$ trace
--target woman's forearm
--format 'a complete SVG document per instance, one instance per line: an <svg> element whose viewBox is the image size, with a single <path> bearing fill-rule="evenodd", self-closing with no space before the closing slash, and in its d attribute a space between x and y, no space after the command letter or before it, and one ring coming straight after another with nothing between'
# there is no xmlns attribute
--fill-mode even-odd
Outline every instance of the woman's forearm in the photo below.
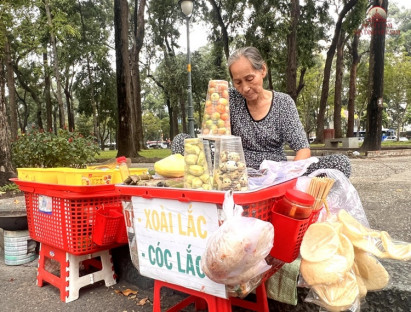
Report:
<svg viewBox="0 0 411 312"><path fill-rule="evenodd" d="M295 156L294 160L300 160L309 158L311 156L311 152L309 148L304 148L302 149L301 149L296 152L296 156Z"/></svg>

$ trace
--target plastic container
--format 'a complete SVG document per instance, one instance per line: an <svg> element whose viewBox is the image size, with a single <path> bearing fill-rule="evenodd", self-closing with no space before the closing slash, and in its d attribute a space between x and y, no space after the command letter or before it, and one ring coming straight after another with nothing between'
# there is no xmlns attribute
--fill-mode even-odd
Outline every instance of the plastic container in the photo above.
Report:
<svg viewBox="0 0 411 312"><path fill-rule="evenodd" d="M93 233L97 211L104 206L114 206L121 207L121 200L119 196L115 191L114 184L107 185L85 186L74 186L47 184L24 181L20 181L17 179L10 179L19 186L20 190L24 192L26 205L28 226L31 238L37 241L62 250L72 254L79 255L87 254L107 248L96 245L93 241ZM118 243L113 243L110 248L118 247Z"/></svg>
<svg viewBox="0 0 411 312"><path fill-rule="evenodd" d="M97 209L95 223L93 234L93 240L97 245L102 246L106 246L117 242L122 243L127 243L127 240L124 242L124 238L121 242L119 242L117 238L122 238L125 236L127 238L126 233L124 216L121 212L121 207L117 205L118 206L105 206L98 210Z"/></svg>
<svg viewBox="0 0 411 312"><path fill-rule="evenodd" d="M23 181L27 181L43 183L57 184L58 182L58 173L62 168L17 168L18 175L18 179Z"/></svg>
<svg viewBox="0 0 411 312"><path fill-rule="evenodd" d="M29 231L4 231L4 257L6 265L19 265L27 263L33 261L36 257L36 243L31 239L29 235Z"/></svg>
<svg viewBox="0 0 411 312"><path fill-rule="evenodd" d="M213 136L226 135L230 135L231 133L230 118L229 105L228 82L223 80L209 80L208 90L206 98L204 115L203 120L201 132L202 135L209 135Z"/></svg>
<svg viewBox="0 0 411 312"><path fill-rule="evenodd" d="M274 207L274 211L278 213L292 218L302 220L300 219L305 219L309 218L312 212L315 198L309 194L295 189L290 189L285 193L284 197L277 202Z"/></svg>
<svg viewBox="0 0 411 312"><path fill-rule="evenodd" d="M121 156L116 159L119 169L122 182L124 182L130 175L129 166L128 168L127 162L127 158L123 156Z"/></svg>
<svg viewBox="0 0 411 312"><path fill-rule="evenodd" d="M211 190L212 188L211 181L212 183L211 174L211 158L209 146L205 143L207 142L200 138L188 138L184 140L184 187L190 189Z"/></svg>
<svg viewBox="0 0 411 312"><path fill-rule="evenodd" d="M219 190L228 191L226 190L240 191L244 191L248 190L248 178L244 154L242 146L241 138L237 136L222 136L215 140L215 154L214 159L213 182L213 188Z"/></svg>
<svg viewBox="0 0 411 312"><path fill-rule="evenodd" d="M112 180L114 172L113 169L102 170L86 169L62 168L57 172L57 183L61 185L69 185L86 186L95 185L112 184Z"/></svg>

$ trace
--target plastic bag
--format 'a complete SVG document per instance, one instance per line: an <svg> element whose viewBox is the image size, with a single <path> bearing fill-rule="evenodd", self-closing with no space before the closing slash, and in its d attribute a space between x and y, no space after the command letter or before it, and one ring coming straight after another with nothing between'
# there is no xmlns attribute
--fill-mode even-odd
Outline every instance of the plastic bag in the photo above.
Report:
<svg viewBox="0 0 411 312"><path fill-rule="evenodd" d="M335 283L329 284L321 284L313 286L304 301L316 304L326 309L326 311L350 311L355 312L360 311L359 289L355 274L351 270L342 279Z"/></svg>
<svg viewBox="0 0 411 312"><path fill-rule="evenodd" d="M335 180L334 184L327 197L327 201L330 214L336 216L341 209L345 209L363 225L369 228L369 224L357 191L346 176L340 171L336 169L318 169L310 174L306 177L301 177L297 179L296 189L304 191L308 188L311 178L324 175ZM326 211L322 210L318 219L319 221L323 221L327 219L327 215Z"/></svg>
<svg viewBox="0 0 411 312"><path fill-rule="evenodd" d="M258 276L270 269L271 266L266 263L265 258L269 253L273 245L274 237L274 229L271 223L260 220L255 218L242 216L242 207L235 205L232 196L232 191L228 191L225 196L225 200L223 204L223 216L224 223L212 234L207 242L206 250L202 256L201 264L203 272L213 281L227 285L236 293L238 289L242 289L239 295L245 296L256 287L255 280L258 280ZM246 284L252 280L253 288Z"/></svg>
<svg viewBox="0 0 411 312"><path fill-rule="evenodd" d="M303 160L291 161L277 162L269 160L265 160L261 163L259 173L260 171L260 176L256 175L249 177L249 189L253 189L261 187L265 187L274 185L282 183L301 176L305 173L308 167L313 163L319 162L317 157L312 157Z"/></svg>

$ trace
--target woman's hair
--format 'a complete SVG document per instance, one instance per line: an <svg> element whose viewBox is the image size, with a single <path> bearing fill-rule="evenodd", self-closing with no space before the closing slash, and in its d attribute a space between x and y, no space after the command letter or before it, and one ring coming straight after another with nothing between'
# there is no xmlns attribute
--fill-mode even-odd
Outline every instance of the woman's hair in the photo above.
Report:
<svg viewBox="0 0 411 312"><path fill-rule="evenodd" d="M266 64L259 51L257 48L249 46L250 47L244 47L236 50L229 56L228 60L228 64L229 72L232 79L232 76L230 68L233 63L242 57L244 57L249 60L252 66L255 70L261 70Z"/></svg>

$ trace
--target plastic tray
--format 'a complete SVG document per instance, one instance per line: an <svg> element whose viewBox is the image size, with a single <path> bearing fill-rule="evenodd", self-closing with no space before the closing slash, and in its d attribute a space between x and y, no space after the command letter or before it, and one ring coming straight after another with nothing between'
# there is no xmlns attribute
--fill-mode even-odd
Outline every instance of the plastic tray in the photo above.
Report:
<svg viewBox="0 0 411 312"><path fill-rule="evenodd" d="M60 169L64 169L62 168L17 168L18 178L19 180L26 181L44 183L57 184L58 182L57 173Z"/></svg>
<svg viewBox="0 0 411 312"><path fill-rule="evenodd" d="M103 206L114 206L121 207L120 197L115 191L114 185L88 186L75 186L59 185L22 181L15 179L10 180L15 182L24 193L26 205L29 232L32 239L75 255L88 254L100 250L108 248L108 246L102 247L95 244L92 239L96 216L96 212ZM120 244L110 245L109 248L115 247Z"/></svg>
<svg viewBox="0 0 411 312"><path fill-rule="evenodd" d="M22 181L55 184L63 185L84 186L102 185L122 183L121 175L119 169L79 169L64 167L60 167L58 168L18 168L18 179ZM147 174L147 168L130 168L130 174L135 175Z"/></svg>

